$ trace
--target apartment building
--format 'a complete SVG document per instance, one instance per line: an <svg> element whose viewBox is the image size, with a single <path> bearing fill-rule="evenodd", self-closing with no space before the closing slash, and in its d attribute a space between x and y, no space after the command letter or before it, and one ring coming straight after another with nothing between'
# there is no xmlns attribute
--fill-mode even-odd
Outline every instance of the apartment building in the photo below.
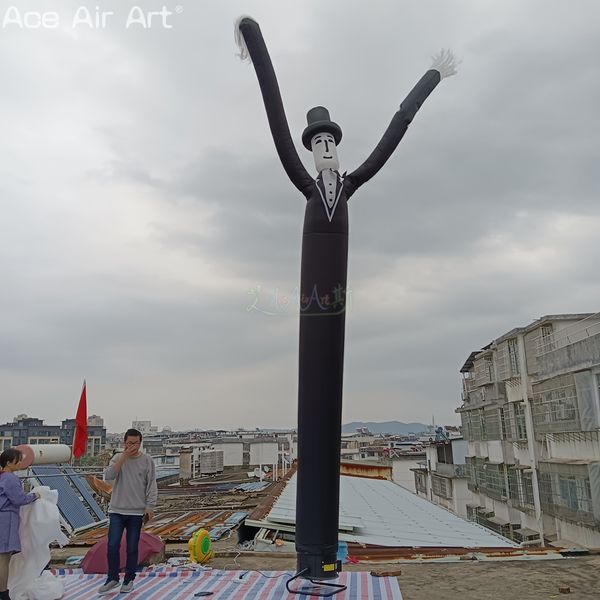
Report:
<svg viewBox="0 0 600 600"><path fill-rule="evenodd" d="M468 441L461 438L453 438L441 441L435 441L425 447L425 461L413 469L416 493L436 504L441 506L463 518L467 518L467 507L472 505L473 495L469 488L466 464L466 458L468 451Z"/></svg>
<svg viewBox="0 0 600 600"><path fill-rule="evenodd" d="M6 448L23 444L64 444L72 446L76 427L75 419L64 419L60 425L51 425L44 423L44 420L24 415L18 415L9 423L0 424L0 451ZM93 456L100 454L104 450L106 443L106 431L102 417L94 415L88 418L87 425L88 435L86 455Z"/></svg>
<svg viewBox="0 0 600 600"><path fill-rule="evenodd" d="M463 405L456 411L461 415L463 434L468 443L466 462L469 488L474 499L466 507L468 517L510 538L525 544L559 543L592 547L600 547L600 314L573 314L547 315L524 327L515 328L469 356L461 369L463 376Z"/></svg>

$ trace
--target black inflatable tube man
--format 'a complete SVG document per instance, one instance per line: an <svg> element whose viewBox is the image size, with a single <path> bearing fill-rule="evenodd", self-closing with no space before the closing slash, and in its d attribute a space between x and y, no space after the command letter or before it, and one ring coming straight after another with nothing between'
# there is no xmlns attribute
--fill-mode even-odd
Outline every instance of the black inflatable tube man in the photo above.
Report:
<svg viewBox="0 0 600 600"><path fill-rule="evenodd" d="M236 22L235 35L242 59L250 59L254 66L261 90L272 135L279 158L291 181L307 200L302 245L300 303L297 494L296 507L296 547L298 558L298 571L305 579L327 579L337 577L340 566L336 558L338 543L340 451L348 239L348 219L347 202L356 190L379 171L396 148L421 105L442 79L456 73L453 54L443 50L402 103L377 146L360 167L345 176L340 176L336 148L343 136L340 127L330 120L328 111L322 107L312 108L307 115L308 125L302 136L303 145L313 153L319 175L315 181L307 172L298 155L291 137L274 70L258 24L250 17L242 17Z"/></svg>

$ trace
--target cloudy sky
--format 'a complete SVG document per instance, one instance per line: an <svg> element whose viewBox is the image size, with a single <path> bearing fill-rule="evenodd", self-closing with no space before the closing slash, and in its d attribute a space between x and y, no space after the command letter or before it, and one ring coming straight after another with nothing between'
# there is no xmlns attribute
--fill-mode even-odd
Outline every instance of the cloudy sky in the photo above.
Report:
<svg viewBox="0 0 600 600"><path fill-rule="evenodd" d="M345 132L339 151L342 171L354 169L372 151L400 102L430 65L430 57L441 48L452 48L462 61L457 76L444 80L425 103L389 163L350 202L349 310L346 333L344 420L459 421L453 410L460 404L460 368L469 353L513 328L548 313L600 311L600 198L599 189L600 5L597 1L433 0L232 1L165 0L140 3L145 11L166 8L174 14L153 19L151 29L126 21L135 1L0 0L0 423L22 412L54 422L74 415L83 378L88 380L88 412L104 415L109 431L122 431L136 418L174 427L294 426L296 414L298 322L296 300L304 201L286 177L274 151L254 70L235 56L233 21L242 13L258 20L275 66L292 133L304 165L314 174L313 158L299 143L308 108L325 104ZM114 12L95 30L84 24L80 7ZM27 10L50 11L44 29ZM20 9L21 28L11 7Z"/></svg>

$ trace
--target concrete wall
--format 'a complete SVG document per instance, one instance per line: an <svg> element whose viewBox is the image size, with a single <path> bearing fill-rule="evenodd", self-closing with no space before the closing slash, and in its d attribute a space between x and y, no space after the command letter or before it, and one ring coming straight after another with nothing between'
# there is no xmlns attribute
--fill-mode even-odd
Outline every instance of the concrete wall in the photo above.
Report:
<svg viewBox="0 0 600 600"><path fill-rule="evenodd" d="M600 363L600 333L567 346L548 353L538 358L538 363L540 366L540 374L555 375L562 371L589 368Z"/></svg>
<svg viewBox="0 0 600 600"><path fill-rule="evenodd" d="M452 499L449 499L433 494L431 501L435 504L443 507L452 512L454 512L454 504Z"/></svg>
<svg viewBox="0 0 600 600"><path fill-rule="evenodd" d="M497 500L491 499L486 498L486 507L492 507L495 513L495 516L508 522L511 522L511 512L509 506L505 503ZM491 504L488 503L491 501Z"/></svg>
<svg viewBox="0 0 600 600"><path fill-rule="evenodd" d="M524 528L530 529L539 533L541 528L540 524L535 516L535 515L527 513L521 512L521 527Z"/></svg>
<svg viewBox="0 0 600 600"><path fill-rule="evenodd" d="M452 511L459 516L465 519L467 518L466 504L474 504L473 493L467 488L467 478L464 479L453 479L453 504Z"/></svg>
<svg viewBox="0 0 600 600"><path fill-rule="evenodd" d="M437 466L437 448L434 446L425 446L425 456L428 468L433 471L435 471Z"/></svg>
<svg viewBox="0 0 600 600"><path fill-rule="evenodd" d="M600 548L600 532L587 528L582 527L575 524L556 519L556 524L558 539L563 541L567 540L588 548Z"/></svg>
<svg viewBox="0 0 600 600"><path fill-rule="evenodd" d="M213 446L215 449L223 451L223 467L241 467L243 464L243 441L238 443L214 443Z"/></svg>
<svg viewBox="0 0 600 600"><path fill-rule="evenodd" d="M169 455L161 455L152 457L156 467L167 467L175 469L179 468L180 460L180 456L171 454Z"/></svg>
<svg viewBox="0 0 600 600"><path fill-rule="evenodd" d="M487 455L490 462L495 463L501 463L505 462L504 458L503 445L501 441L497 440L487 441Z"/></svg>
<svg viewBox="0 0 600 600"><path fill-rule="evenodd" d="M414 476L413 472L410 469L417 467L420 461L412 459L394 459L392 462L392 481L413 492L417 491L416 490Z"/></svg>
<svg viewBox="0 0 600 600"><path fill-rule="evenodd" d="M192 461L192 449L185 448L181 450L180 457L180 478L182 482L187 482L191 479L193 474Z"/></svg>
<svg viewBox="0 0 600 600"><path fill-rule="evenodd" d="M291 439L289 441L289 455L290 461L293 461L297 459L298 455L298 444L297 440Z"/></svg>
<svg viewBox="0 0 600 600"><path fill-rule="evenodd" d="M482 458L488 458L489 454L488 449L488 442L480 441L474 442L469 442L469 456L476 456Z"/></svg>
<svg viewBox="0 0 600 600"><path fill-rule="evenodd" d="M598 432L589 432L573 436L569 434L553 434L543 446L544 452L544 457L551 458L558 458L568 460L597 460L600 456L600 442Z"/></svg>
<svg viewBox="0 0 600 600"><path fill-rule="evenodd" d="M259 443L250 443L250 466L269 465L278 463L278 442L261 442Z"/></svg>
<svg viewBox="0 0 600 600"><path fill-rule="evenodd" d="M532 463L529 449L527 445L514 444L513 451L515 460L518 464L532 466Z"/></svg>
<svg viewBox="0 0 600 600"><path fill-rule="evenodd" d="M454 464L461 465L466 463L466 457L468 453L468 441L464 440L454 440L451 442L452 446L452 451Z"/></svg>

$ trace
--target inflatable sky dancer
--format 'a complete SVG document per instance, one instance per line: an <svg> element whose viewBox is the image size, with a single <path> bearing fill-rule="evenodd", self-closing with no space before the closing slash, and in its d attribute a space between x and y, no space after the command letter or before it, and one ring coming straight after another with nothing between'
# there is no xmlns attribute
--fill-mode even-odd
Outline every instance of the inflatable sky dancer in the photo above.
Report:
<svg viewBox="0 0 600 600"><path fill-rule="evenodd" d="M377 146L363 164L349 174L340 175L337 148L342 138L341 127L331 120L328 110L322 106L313 108L307 112L307 126L302 135L303 147L312 152L318 176L315 180L305 169L297 153L291 137L274 70L258 24L250 17L242 17L236 22L235 35L241 58L252 60L259 83L274 143L282 164L291 181L307 200L302 243L300 302L297 499L296 504L296 546L298 558L298 576L309 580L336 578L341 567L336 559L338 540L341 421L348 242L348 219L347 202L356 190L379 171L394 151L419 108L442 79L455 73L455 59L450 51L442 51L401 105Z"/></svg>

